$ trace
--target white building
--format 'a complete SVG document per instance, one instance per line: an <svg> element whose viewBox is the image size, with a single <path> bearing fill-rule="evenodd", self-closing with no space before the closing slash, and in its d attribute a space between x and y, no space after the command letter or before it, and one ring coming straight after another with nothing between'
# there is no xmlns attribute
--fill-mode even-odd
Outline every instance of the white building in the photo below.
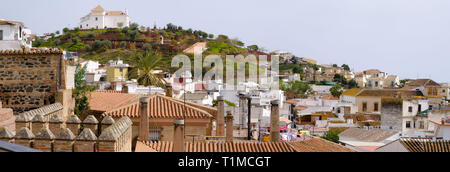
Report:
<svg viewBox="0 0 450 172"><path fill-rule="evenodd" d="M431 120L430 121L433 126L434 132L434 137L441 138L444 140L450 140L450 116L446 116L448 117L441 119L441 121Z"/></svg>
<svg viewBox="0 0 450 172"><path fill-rule="evenodd" d="M24 27L24 23L16 21L12 21L2 20L0 18L0 50L9 49L14 49L31 48L32 45L31 30L28 29Z"/></svg>
<svg viewBox="0 0 450 172"><path fill-rule="evenodd" d="M422 99L416 98L418 99L405 100L403 101L402 114L402 134L403 136L412 137L424 137L425 134L428 129L428 120L426 116L421 115L421 113L425 113L423 112L428 109L429 105L429 104L427 99Z"/></svg>
<svg viewBox="0 0 450 172"><path fill-rule="evenodd" d="M400 86L400 80L398 76L394 75L388 75L388 73L375 69L369 69L371 70L367 70L360 73L356 73L355 78L355 80L360 88L374 88L378 89L389 88L396 88Z"/></svg>
<svg viewBox="0 0 450 172"><path fill-rule="evenodd" d="M81 18L81 20L79 26L80 29L95 29L114 28L118 28L129 27L130 23L130 21L127 10L124 11L126 12L118 11L108 11L103 8L100 5L90 11L92 12Z"/></svg>

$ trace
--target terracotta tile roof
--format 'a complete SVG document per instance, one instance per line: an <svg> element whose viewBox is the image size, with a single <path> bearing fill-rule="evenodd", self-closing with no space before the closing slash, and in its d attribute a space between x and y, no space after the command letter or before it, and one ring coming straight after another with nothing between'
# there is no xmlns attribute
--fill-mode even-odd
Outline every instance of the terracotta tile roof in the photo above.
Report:
<svg viewBox="0 0 450 172"><path fill-rule="evenodd" d="M356 147L367 151L374 152L381 147L379 146L356 146Z"/></svg>
<svg viewBox="0 0 450 172"><path fill-rule="evenodd" d="M417 79L415 80L409 81L407 84L406 82L406 86L412 87L419 86L440 86L440 84L439 84L434 81L430 79Z"/></svg>
<svg viewBox="0 0 450 172"><path fill-rule="evenodd" d="M8 25L17 24L24 25L24 23L23 22L15 21L1 20L0 19L0 24L3 25Z"/></svg>
<svg viewBox="0 0 450 172"><path fill-rule="evenodd" d="M184 106L183 102L179 101L176 99L168 97L161 95L156 94L150 96L149 107L150 114L149 115L150 118L185 118L183 117L190 118L210 118L214 117L214 115L206 111L191 105L186 102L186 106ZM118 117L127 116L131 118L135 118L139 117L139 103L136 99L133 103L110 110L101 115L106 116ZM186 114L183 113L186 112Z"/></svg>
<svg viewBox="0 0 450 172"><path fill-rule="evenodd" d="M450 152L450 141L448 140L439 140L435 141L422 139L400 139L400 142L408 151L413 152Z"/></svg>
<svg viewBox="0 0 450 172"><path fill-rule="evenodd" d="M297 104L295 103L299 102L299 100L291 99L290 100L286 100L285 103L293 104Z"/></svg>
<svg viewBox="0 0 450 172"><path fill-rule="evenodd" d="M63 51L58 49L40 48L33 48L29 49L25 49L5 50L0 50L0 55L14 55L31 54L62 54L63 52Z"/></svg>
<svg viewBox="0 0 450 172"><path fill-rule="evenodd" d="M351 89L347 90L342 93L342 95L351 96L355 96L363 90L361 89Z"/></svg>
<svg viewBox="0 0 450 172"><path fill-rule="evenodd" d="M296 152L356 152L356 151L346 147L329 141L321 138L315 137L315 138L308 140L296 142L289 142L289 143Z"/></svg>
<svg viewBox="0 0 450 172"><path fill-rule="evenodd" d="M381 71L377 69L371 69L363 71L364 74L370 74L368 75L376 73L380 73Z"/></svg>
<svg viewBox="0 0 450 172"><path fill-rule="evenodd" d="M340 99L329 94L325 94L321 96L321 99L324 100L338 100Z"/></svg>
<svg viewBox="0 0 450 172"><path fill-rule="evenodd" d="M109 111L138 101L139 95L135 94L116 93L104 92L92 92L90 96L89 101L91 109L91 110L100 111Z"/></svg>
<svg viewBox="0 0 450 172"><path fill-rule="evenodd" d="M157 152L156 150L148 146L144 143L140 141L137 141L135 151L133 152Z"/></svg>
<svg viewBox="0 0 450 172"><path fill-rule="evenodd" d="M106 14L106 15L111 16L117 16L126 15L124 12L120 11L108 11Z"/></svg>
<svg viewBox="0 0 450 172"><path fill-rule="evenodd" d="M278 143L266 142L235 141L234 142L214 141L190 142L185 142L185 146L186 152L357 152L353 150L332 142L316 137L315 138L308 140L296 142L282 142ZM148 142L144 143L151 149L148 150L155 150L158 152L172 152L173 148L173 142L166 142Z"/></svg>
<svg viewBox="0 0 450 172"><path fill-rule="evenodd" d="M297 106L293 109L298 110L305 110L309 108L305 106L304 106Z"/></svg>
<svg viewBox="0 0 450 172"><path fill-rule="evenodd" d="M421 91L413 90L392 89L365 89L360 93L356 96L366 96L385 97L394 97L399 96L408 97L423 96L422 92Z"/></svg>
<svg viewBox="0 0 450 172"><path fill-rule="evenodd" d="M102 11L105 9L100 5L99 5L93 9L92 10L98 11Z"/></svg>
<svg viewBox="0 0 450 172"><path fill-rule="evenodd" d="M395 75L390 75L386 77L386 80L394 80L399 76Z"/></svg>
<svg viewBox="0 0 450 172"><path fill-rule="evenodd" d="M367 130L356 128L350 128L339 134L339 138L346 140L354 140L364 142L381 142L388 138L397 134L399 132L392 130L383 130L379 129Z"/></svg>
<svg viewBox="0 0 450 172"><path fill-rule="evenodd" d="M185 142L185 146L186 152L294 152L294 150L289 144L285 142L279 143L255 142L249 142L245 141L239 142L231 142L209 141L205 141L203 142ZM159 152L173 152L173 142L152 142L147 144L150 148L154 149Z"/></svg>
<svg viewBox="0 0 450 172"><path fill-rule="evenodd" d="M215 117L217 114L217 108L204 105L191 102L187 101L185 103L190 106L203 110L209 113ZM173 101L177 101L181 103L184 103L184 100L179 99L171 98Z"/></svg>
<svg viewBox="0 0 450 172"><path fill-rule="evenodd" d="M450 123L446 122L445 121L443 125L442 122L438 120L428 120L431 122L437 125L442 126L450 126Z"/></svg>
<svg viewBox="0 0 450 172"><path fill-rule="evenodd" d="M97 90L97 92L104 93L124 93L122 91L110 90ZM93 74L95 74L94 72Z"/></svg>
<svg viewBox="0 0 450 172"><path fill-rule="evenodd" d="M188 48L182 51L185 53L189 53L193 54L194 52L195 47L200 47L203 51L203 49L207 48L207 42L198 42L194 44Z"/></svg>

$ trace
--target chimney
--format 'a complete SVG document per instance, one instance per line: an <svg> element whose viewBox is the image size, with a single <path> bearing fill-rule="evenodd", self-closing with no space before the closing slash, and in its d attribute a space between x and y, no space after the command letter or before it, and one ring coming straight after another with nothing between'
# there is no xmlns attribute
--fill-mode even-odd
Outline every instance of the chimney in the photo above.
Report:
<svg viewBox="0 0 450 172"><path fill-rule="evenodd" d="M175 119L174 122L174 133L173 144L174 142L173 148L173 152L185 152L184 145L185 145L184 140L184 119Z"/></svg>
<svg viewBox="0 0 450 172"><path fill-rule="evenodd" d="M271 110L270 133L270 138L271 142L280 142L280 133L279 116L279 102L278 100L274 100L272 101L271 102Z"/></svg>
<svg viewBox="0 0 450 172"><path fill-rule="evenodd" d="M231 112L232 111L227 111L226 122L226 141L228 142L232 142L233 140L233 116Z"/></svg>
<svg viewBox="0 0 450 172"><path fill-rule="evenodd" d="M219 96L217 97L218 105L218 113L216 119L216 136L225 136L224 131L224 101L223 96Z"/></svg>
<svg viewBox="0 0 450 172"><path fill-rule="evenodd" d="M173 91L172 84L170 83L166 83L166 96L169 97L173 97Z"/></svg>
<svg viewBox="0 0 450 172"><path fill-rule="evenodd" d="M148 106L150 98L148 97L144 97L140 98L139 112L140 116L139 131L138 139L141 141L149 141L149 111Z"/></svg>

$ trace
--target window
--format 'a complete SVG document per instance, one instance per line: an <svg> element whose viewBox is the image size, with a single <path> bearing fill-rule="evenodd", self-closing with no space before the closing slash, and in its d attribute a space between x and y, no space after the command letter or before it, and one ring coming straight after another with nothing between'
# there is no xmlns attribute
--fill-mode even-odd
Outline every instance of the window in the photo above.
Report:
<svg viewBox="0 0 450 172"><path fill-rule="evenodd" d="M98 17L96 17L95 20L98 21Z"/></svg>
<svg viewBox="0 0 450 172"><path fill-rule="evenodd" d="M82 29L82 25L80 25L80 29Z"/></svg>
<svg viewBox="0 0 450 172"><path fill-rule="evenodd" d="M338 115L339 114L341 113L341 109L339 107L337 110Z"/></svg>
<svg viewBox="0 0 450 172"><path fill-rule="evenodd" d="M367 110L367 103L365 101L362 106L363 110L363 112L366 112Z"/></svg>
<svg viewBox="0 0 450 172"><path fill-rule="evenodd" d="M375 87L378 87L379 85L380 84L376 81L375 83Z"/></svg>
<svg viewBox="0 0 450 172"><path fill-rule="evenodd" d="M428 88L428 94L431 96L437 96L438 90L437 92L437 88Z"/></svg>
<svg viewBox="0 0 450 172"><path fill-rule="evenodd" d="M411 128L411 121L406 121L406 128Z"/></svg>
<svg viewBox="0 0 450 172"><path fill-rule="evenodd" d="M123 68L120 68L120 72L122 73L123 72Z"/></svg>
<svg viewBox="0 0 450 172"><path fill-rule="evenodd" d="M378 103L374 103L374 111L377 112L379 111L379 104Z"/></svg>
<svg viewBox="0 0 450 172"><path fill-rule="evenodd" d="M150 141L158 141L160 140L162 135L161 134L161 130L163 130L159 127L151 126L149 128L149 137Z"/></svg>
<svg viewBox="0 0 450 172"><path fill-rule="evenodd" d="M0 40L3 40L3 30L0 30Z"/></svg>
<svg viewBox="0 0 450 172"><path fill-rule="evenodd" d="M420 129L424 129L425 128L424 125L424 121L420 121L419 123L419 127Z"/></svg>
<svg viewBox="0 0 450 172"><path fill-rule="evenodd" d="M413 107L411 106L408 107L408 112L412 112L413 111Z"/></svg>

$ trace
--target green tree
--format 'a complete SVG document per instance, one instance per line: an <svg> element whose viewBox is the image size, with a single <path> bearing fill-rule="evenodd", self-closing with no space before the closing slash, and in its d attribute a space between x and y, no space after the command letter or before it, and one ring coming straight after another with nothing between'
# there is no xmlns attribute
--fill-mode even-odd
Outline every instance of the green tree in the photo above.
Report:
<svg viewBox="0 0 450 172"><path fill-rule="evenodd" d="M349 89L356 88L358 88L358 86L357 82L353 79L351 79L348 83L348 85Z"/></svg>
<svg viewBox="0 0 450 172"><path fill-rule="evenodd" d="M343 131L341 130L333 129L331 130L330 130L324 133L324 136L323 134L322 138L332 142L339 143L339 134Z"/></svg>
<svg viewBox="0 0 450 172"><path fill-rule="evenodd" d="M214 35L213 34L209 34L208 37L208 38L213 39L214 37Z"/></svg>
<svg viewBox="0 0 450 172"><path fill-rule="evenodd" d="M159 75L155 74L155 70L158 70L162 68L162 58L161 54L153 52L148 51L144 51L146 52L136 54L136 56L132 58L132 61L134 66L132 70L130 72L130 76L136 76L137 79L139 83L145 86L151 86L164 87L164 81Z"/></svg>
<svg viewBox="0 0 450 172"><path fill-rule="evenodd" d="M258 51L259 49L260 48L256 45L251 45L247 47L249 50Z"/></svg>
<svg viewBox="0 0 450 172"><path fill-rule="evenodd" d="M63 31L64 34L70 31L69 28L64 28Z"/></svg>
<svg viewBox="0 0 450 172"><path fill-rule="evenodd" d="M59 29L58 31L55 32L57 36L58 35L60 34L60 33Z"/></svg>
<svg viewBox="0 0 450 172"><path fill-rule="evenodd" d="M317 82L316 77L316 73L319 69L319 66L317 64L313 64L312 66L314 73L313 74L313 78L314 82Z"/></svg>
<svg viewBox="0 0 450 172"><path fill-rule="evenodd" d="M343 91L342 92L342 87L338 85L334 86L331 88L330 89L331 94L335 97L340 97L342 95Z"/></svg>
<svg viewBox="0 0 450 172"><path fill-rule="evenodd" d="M144 51L151 51L152 49L152 45L148 43L145 43L142 48Z"/></svg>
<svg viewBox="0 0 450 172"><path fill-rule="evenodd" d="M341 67L346 71L350 71L350 67L346 64L343 64Z"/></svg>
<svg viewBox="0 0 450 172"><path fill-rule="evenodd" d="M400 88L402 88L406 85L407 81L408 80L401 80L400 83Z"/></svg>
<svg viewBox="0 0 450 172"><path fill-rule="evenodd" d="M93 39L95 36L95 34L93 33L89 33L87 34L88 38Z"/></svg>
<svg viewBox="0 0 450 172"><path fill-rule="evenodd" d="M308 83L299 81L296 81L286 84L280 81L280 89L286 92L294 95L294 97L303 97L309 93L313 92L312 91L312 90Z"/></svg>
<svg viewBox="0 0 450 172"><path fill-rule="evenodd" d="M121 42L120 45L121 48L127 48L127 43L125 42Z"/></svg>
<svg viewBox="0 0 450 172"><path fill-rule="evenodd" d="M83 114L85 112L90 109L89 102L87 97L89 93L95 90L95 89L96 88L85 85L84 80L85 75L86 71L86 66L83 67L77 66L76 69L74 81L75 83L75 88L73 91L72 97L75 99L75 104L74 111L75 115L79 116Z"/></svg>

